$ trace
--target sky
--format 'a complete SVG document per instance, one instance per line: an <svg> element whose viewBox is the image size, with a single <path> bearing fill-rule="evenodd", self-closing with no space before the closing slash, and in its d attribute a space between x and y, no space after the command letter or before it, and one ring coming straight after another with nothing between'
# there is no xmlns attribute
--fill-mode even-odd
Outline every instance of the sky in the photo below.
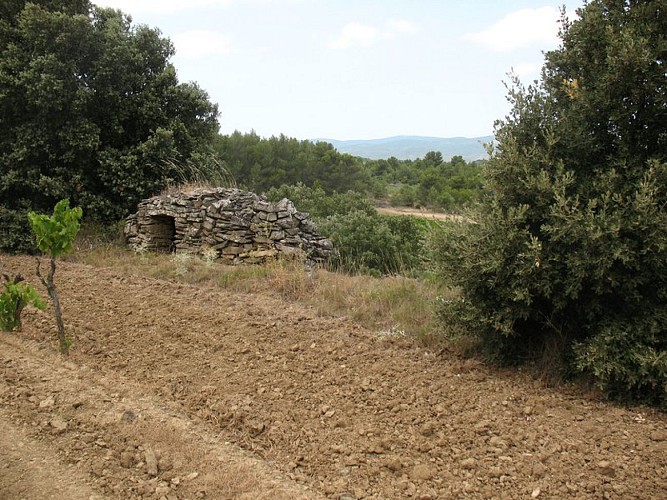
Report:
<svg viewBox="0 0 667 500"><path fill-rule="evenodd" d="M505 83L511 70L526 84L538 78L545 52L559 47L558 22L562 5L571 19L584 0L114 0L93 0L97 5L116 8L131 16L134 23L157 28L175 45L176 53L172 60L181 82L195 82L219 105L221 134L254 131L263 138L282 134L302 140L320 138L344 140L385 138L400 135L416 135L438 137L479 137L493 134L493 122L509 113Z"/></svg>

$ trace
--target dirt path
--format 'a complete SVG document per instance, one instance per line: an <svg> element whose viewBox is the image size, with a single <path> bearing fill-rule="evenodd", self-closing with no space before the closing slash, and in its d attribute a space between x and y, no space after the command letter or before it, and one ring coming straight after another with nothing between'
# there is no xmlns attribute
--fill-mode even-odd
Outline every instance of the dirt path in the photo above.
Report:
<svg viewBox="0 0 667 500"><path fill-rule="evenodd" d="M428 219L464 222L468 220L464 217L456 214L450 214L421 209L406 207L376 207L377 212L384 215L403 216L413 216Z"/></svg>
<svg viewBox="0 0 667 500"><path fill-rule="evenodd" d="M47 476L31 490L17 490L20 477L41 477L39 466L79 489L86 498L339 498L659 498L667 496L667 416L645 408L624 409L583 397L572 390L547 390L520 374L494 372L473 361L435 355L404 340L376 334L343 319L317 317L311 310L264 295L242 295L125 275L109 270L62 262L57 273L68 330L76 336L72 355L64 361L55 352L53 321L49 313L27 310L23 334L0 334L0 429L17 436L1 441L0 498L41 498L52 480ZM35 284L31 259L2 257L6 272L22 272ZM29 463L38 456L47 461Z"/></svg>
<svg viewBox="0 0 667 500"><path fill-rule="evenodd" d="M25 498L86 500L98 498L87 483L86 477L70 469L62 464L53 450L42 443L31 438L25 429L16 426L11 423L12 417L0 412L0 450L2 450L2 471L0 475L0 491L4 498L20 499Z"/></svg>

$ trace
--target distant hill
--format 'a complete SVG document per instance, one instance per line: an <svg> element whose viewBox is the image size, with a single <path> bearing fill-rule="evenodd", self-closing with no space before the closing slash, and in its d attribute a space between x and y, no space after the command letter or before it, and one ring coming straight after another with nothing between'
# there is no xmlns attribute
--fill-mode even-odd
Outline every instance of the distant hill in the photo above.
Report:
<svg viewBox="0 0 667 500"><path fill-rule="evenodd" d="M332 144L339 152L370 159L386 159L392 157L403 160L421 158L430 151L440 151L445 161L456 155L462 156L466 161L472 161L488 157L483 145L493 140L493 136L487 136L472 138L457 137L451 138L426 137L421 136L397 136L382 139L368 140L349 140L343 141L332 139L311 139L312 142L327 142Z"/></svg>

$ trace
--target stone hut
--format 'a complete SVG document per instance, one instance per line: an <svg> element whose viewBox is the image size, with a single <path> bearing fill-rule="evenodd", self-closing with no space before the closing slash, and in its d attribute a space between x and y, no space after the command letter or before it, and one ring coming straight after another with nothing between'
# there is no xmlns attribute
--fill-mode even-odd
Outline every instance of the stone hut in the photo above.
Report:
<svg viewBox="0 0 667 500"><path fill-rule="evenodd" d="M127 217L124 232L127 243L134 248L145 248L154 251L198 254L216 258L227 264L262 263L280 255L301 256L309 261L321 262L331 255L334 246L330 240L319 235L316 227L307 213L298 212L291 201L284 199L277 203L272 203L253 193L236 189L216 188L212 189L198 189L173 195L169 194L157 196L141 201L138 206L138 212Z"/></svg>

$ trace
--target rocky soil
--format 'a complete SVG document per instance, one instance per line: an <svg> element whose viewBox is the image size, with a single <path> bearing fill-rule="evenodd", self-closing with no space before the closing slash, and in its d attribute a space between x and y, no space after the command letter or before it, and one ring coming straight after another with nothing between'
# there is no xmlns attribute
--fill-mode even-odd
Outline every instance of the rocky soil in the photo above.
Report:
<svg viewBox="0 0 667 500"><path fill-rule="evenodd" d="M57 355L52 313L26 309L23 332L0 335L0 498L49 499L172 499L413 498L667 498L667 415L644 407L621 408L566 387L551 389L519 372L500 372L471 361L418 347L409 340L367 331L347 319L319 317L308 308L267 295L244 295L121 274L117 271L61 262L56 275L68 330L75 338L71 354L66 360ZM6 273L21 272L35 285L33 259L0 255Z"/></svg>

